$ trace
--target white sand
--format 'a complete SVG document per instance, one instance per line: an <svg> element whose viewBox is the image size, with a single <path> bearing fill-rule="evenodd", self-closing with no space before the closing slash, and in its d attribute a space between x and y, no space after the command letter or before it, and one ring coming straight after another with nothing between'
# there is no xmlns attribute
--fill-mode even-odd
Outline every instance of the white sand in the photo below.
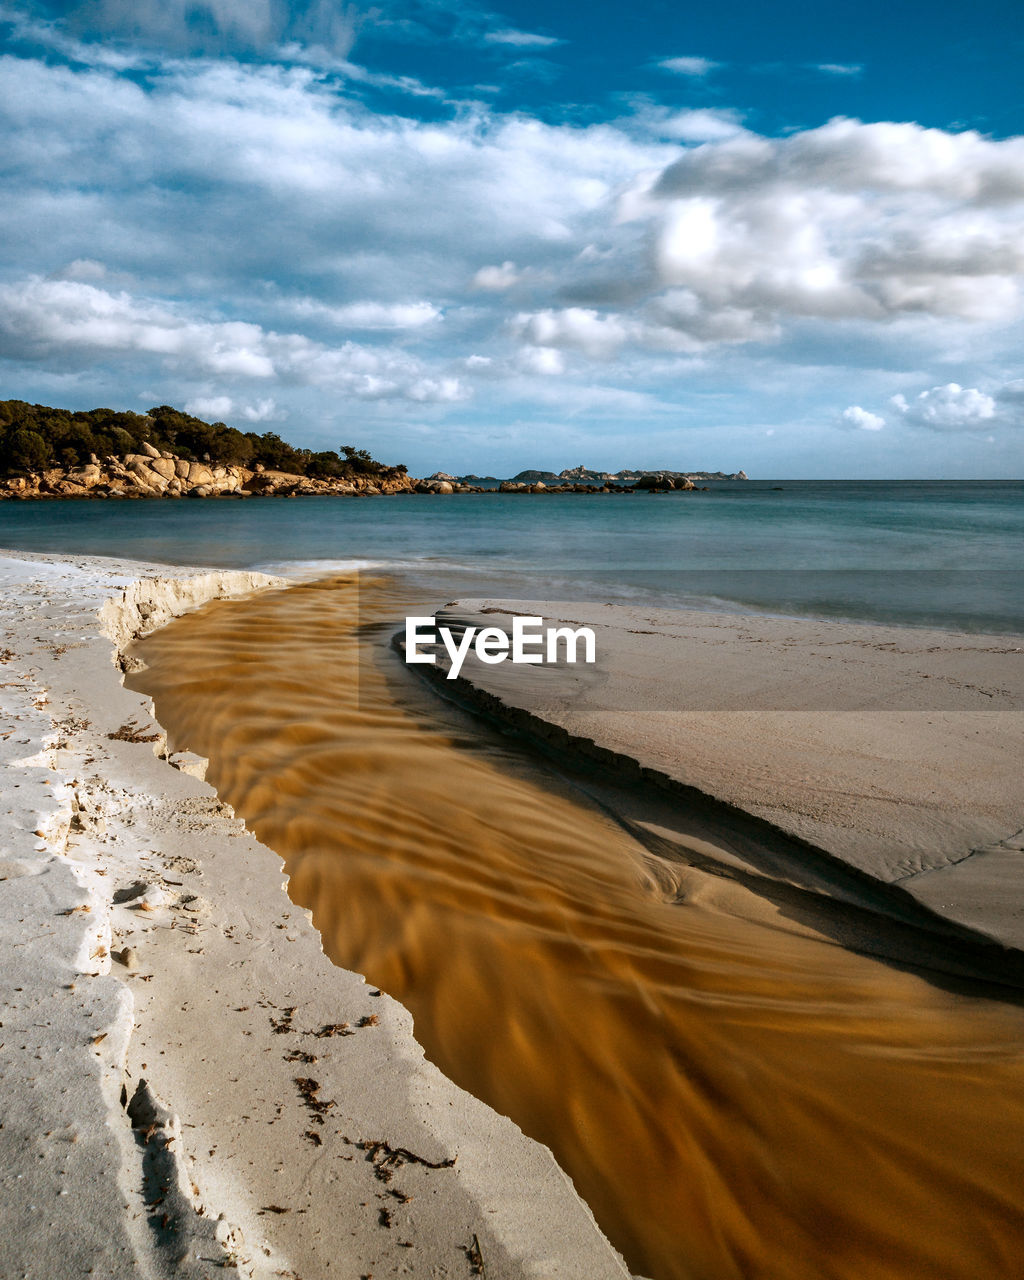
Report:
<svg viewBox="0 0 1024 1280"><path fill-rule="evenodd" d="M938 915L1007 946L1024 948L1024 638L581 603L465 600L438 613L440 622L510 627L509 611L543 616L548 624L594 627L598 660L594 666L533 667L468 659L458 681L441 681L442 692L458 691L538 738L606 759L626 777L643 773L689 788L763 822L766 829L805 843L806 865L813 870L815 849L831 856L823 867L843 865L883 885L896 886Z"/></svg>
<svg viewBox="0 0 1024 1280"><path fill-rule="evenodd" d="M629 1274L548 1152L425 1063L404 1008L323 957L317 932L285 895L280 860L251 837L201 778L201 760L163 760L165 740L146 699L123 689L114 658L128 640L208 598L273 585L263 575L186 570L106 560L9 554L0 558L3 809L0 813L0 933L7 981L0 1016L0 1087L2 1091L0 1275L43 1280L89 1274L101 1279L220 1276L225 1268L258 1277L467 1276L602 1279ZM314 1034L346 1022L345 1034Z"/></svg>

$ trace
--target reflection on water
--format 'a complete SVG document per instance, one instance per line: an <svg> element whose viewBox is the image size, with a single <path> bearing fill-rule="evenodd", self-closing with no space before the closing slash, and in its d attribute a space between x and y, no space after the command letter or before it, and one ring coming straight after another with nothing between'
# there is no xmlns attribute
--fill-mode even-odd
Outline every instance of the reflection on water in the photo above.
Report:
<svg viewBox="0 0 1024 1280"><path fill-rule="evenodd" d="M551 1147L633 1270L660 1280L976 1279L1016 1274L1024 1245L1020 1158L1024 1147L1024 1013L1011 1005L953 995L915 975L845 951L737 885L689 868L679 874L683 901L668 901L632 838L592 803L485 733L470 737L461 714L436 706L382 650L381 631L356 624L394 622L413 611L392 581L319 583L207 607L166 627L138 647L150 669L131 681L151 694L175 744L211 757L210 780L264 841L286 857L292 898L311 908L329 954L407 1004L426 1052L447 1074Z"/></svg>

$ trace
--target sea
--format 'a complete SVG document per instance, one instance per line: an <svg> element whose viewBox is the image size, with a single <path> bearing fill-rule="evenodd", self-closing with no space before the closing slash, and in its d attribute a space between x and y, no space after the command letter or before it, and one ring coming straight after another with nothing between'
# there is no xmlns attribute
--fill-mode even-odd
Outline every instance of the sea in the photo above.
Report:
<svg viewBox="0 0 1024 1280"><path fill-rule="evenodd" d="M240 500L1 502L0 547L46 552L119 556L167 563L256 568L314 578L349 569L399 570L420 594L646 603L667 608L706 608L1014 634L1024 631L1024 481L779 480L709 481L707 491L661 494L526 494L402 495L385 498L251 498Z"/></svg>

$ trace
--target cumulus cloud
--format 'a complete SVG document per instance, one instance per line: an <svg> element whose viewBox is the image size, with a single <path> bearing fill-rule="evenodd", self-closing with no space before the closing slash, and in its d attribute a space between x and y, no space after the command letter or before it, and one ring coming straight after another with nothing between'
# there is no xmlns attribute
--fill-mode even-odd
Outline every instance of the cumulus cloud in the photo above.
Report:
<svg viewBox="0 0 1024 1280"><path fill-rule="evenodd" d="M479 289L498 292L503 291L515 285L519 279L519 274L513 261L505 261L499 266L486 266L478 270L473 277L472 284Z"/></svg>
<svg viewBox="0 0 1024 1280"><path fill-rule="evenodd" d="M868 411L859 406L854 405L847 408L840 415L840 425L856 429L870 431L878 431L884 428L886 424L884 418Z"/></svg>
<svg viewBox="0 0 1024 1280"><path fill-rule="evenodd" d="M349 341L336 348L327 346L298 333L279 333L248 322L204 320L160 300L139 299L123 292L115 294L85 283L34 279L0 286L0 356L29 363L131 356L154 357L189 380L217 376L225 379L270 380L340 392L359 398L449 402L463 398L468 393L456 377L431 376L421 362L400 350L364 347ZM270 414L274 406L270 399L262 401Z"/></svg>
<svg viewBox="0 0 1024 1280"><path fill-rule="evenodd" d="M605 358L618 350L629 337L629 325L620 317L600 313L596 310L573 307L560 310L548 309L531 314L525 313L518 315L512 322L513 331L532 346L543 348L575 348L592 357Z"/></svg>
<svg viewBox="0 0 1024 1280"><path fill-rule="evenodd" d="M551 347L526 346L520 350L517 360L518 366L523 372L548 376L556 376L564 373L566 368L565 356L562 352Z"/></svg>
<svg viewBox="0 0 1024 1280"><path fill-rule="evenodd" d="M952 382L921 392L910 402L900 393L890 401L907 422L939 431L964 431L990 429L997 414L997 406L994 398L976 388L964 388Z"/></svg>
<svg viewBox="0 0 1024 1280"><path fill-rule="evenodd" d="M318 390L329 407L345 398L385 401L394 420L427 404L459 404L485 378L489 395L544 395L564 406L603 361L602 377L681 391L680 371L726 347L730 381L747 344L758 344L745 367L751 384L783 383L770 343L792 360L814 343L866 357L856 397L870 405L904 382L878 387L884 372L981 346L1018 314L1024 261L1024 140L843 120L785 137L761 137L728 110L672 111L647 104L611 124L556 124L480 105L431 121L369 111L336 70L203 59L170 60L143 79L104 68L0 58L0 121L11 180L0 205L1 351L35 369L129 371L134 384L155 369L194 400L229 396L236 416L267 398L292 404L296 387ZM997 393L964 357L960 378L997 402L991 426L1009 419L1013 392ZM909 393L907 411L886 412L890 427L927 414ZM830 386L821 414L836 418L834 372Z"/></svg>
<svg viewBox="0 0 1024 1280"><path fill-rule="evenodd" d="M52 278L73 281L95 282L106 278L108 272L104 263L88 258L79 258L69 263L52 274Z"/></svg>
<svg viewBox="0 0 1024 1280"><path fill-rule="evenodd" d="M234 408L234 402L231 397L224 395L219 396L195 397L185 402L185 412L209 420L219 420L226 419L232 412Z"/></svg>
<svg viewBox="0 0 1024 1280"><path fill-rule="evenodd" d="M1024 185L1024 138L995 142L975 133L953 134L918 126L839 121L786 138L770 139L747 133L688 150L652 182L646 175L623 199L623 216L647 222L652 230L657 283L692 290L706 306L745 309L759 329L766 317L805 316L839 320L886 321L902 314L1005 322L1018 314L1024 251L1020 230Z"/></svg>
<svg viewBox="0 0 1024 1280"><path fill-rule="evenodd" d="M187 401L184 408L187 413L212 421L225 420L232 417L251 423L257 423L272 419L277 415L277 405L273 398L264 398L252 403L239 403L229 396L223 395L197 396Z"/></svg>
<svg viewBox="0 0 1024 1280"><path fill-rule="evenodd" d="M657 65L663 69L676 74L693 77L705 77L712 71L719 68L722 64L701 56L678 56L660 60Z"/></svg>
<svg viewBox="0 0 1024 1280"><path fill-rule="evenodd" d="M1024 137L995 142L974 131L954 133L910 123L863 123L855 119L837 118L822 126L780 138L743 137L712 151L688 153L663 173L659 186L660 196L682 195L695 180L706 190L728 195L738 185L774 190L811 186L851 194L868 191L939 196L977 206L995 206L1024 197Z"/></svg>
<svg viewBox="0 0 1024 1280"><path fill-rule="evenodd" d="M249 422L260 422L274 418L277 414L277 405L273 398L263 398L252 404L245 404L240 407L241 415Z"/></svg>

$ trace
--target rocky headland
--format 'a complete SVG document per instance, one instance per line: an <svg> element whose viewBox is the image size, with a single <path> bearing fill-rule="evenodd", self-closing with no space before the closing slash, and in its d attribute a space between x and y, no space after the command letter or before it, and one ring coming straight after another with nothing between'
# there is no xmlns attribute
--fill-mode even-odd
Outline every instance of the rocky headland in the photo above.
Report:
<svg viewBox="0 0 1024 1280"><path fill-rule="evenodd" d="M101 459L93 453L87 465L71 468L54 467L0 480L0 498L90 498L94 499L243 497L259 496L373 495L412 491L414 482L403 473L372 478L315 477L267 468L258 463L254 468L233 464L192 461L143 442L139 452Z"/></svg>
<svg viewBox="0 0 1024 1280"><path fill-rule="evenodd" d="M607 474L576 468L561 474L527 471L512 479L476 484L441 471L421 480L394 468L386 474L348 478L306 475L267 467L191 460L143 442L138 451L101 459L93 453L86 465L46 468L0 479L0 500L63 499L224 498L328 496L375 496L413 493L439 495L467 493L660 493L708 489L694 482L705 479L746 479L745 474L653 472Z"/></svg>

